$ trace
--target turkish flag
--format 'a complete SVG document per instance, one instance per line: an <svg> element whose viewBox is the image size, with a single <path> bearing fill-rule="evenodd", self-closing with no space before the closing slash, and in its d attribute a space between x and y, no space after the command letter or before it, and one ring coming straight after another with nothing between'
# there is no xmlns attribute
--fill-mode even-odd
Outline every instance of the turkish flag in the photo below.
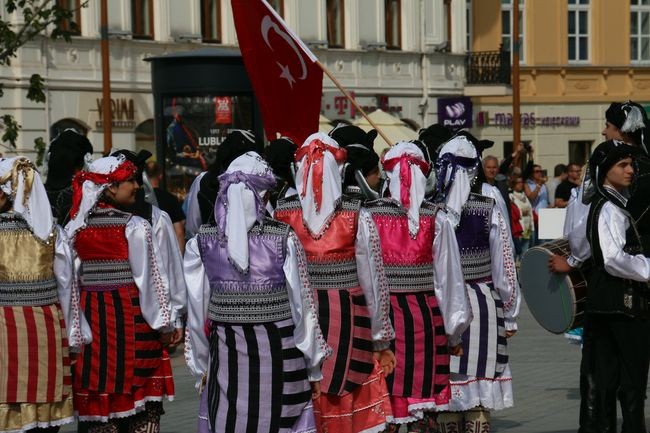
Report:
<svg viewBox="0 0 650 433"><path fill-rule="evenodd" d="M317 58L287 25L272 7L265 0L232 0L233 15L239 44L244 63L262 113L264 129L268 139L275 139L277 134L291 138L299 147L310 134L318 131L322 91L323 71L317 64Z"/></svg>

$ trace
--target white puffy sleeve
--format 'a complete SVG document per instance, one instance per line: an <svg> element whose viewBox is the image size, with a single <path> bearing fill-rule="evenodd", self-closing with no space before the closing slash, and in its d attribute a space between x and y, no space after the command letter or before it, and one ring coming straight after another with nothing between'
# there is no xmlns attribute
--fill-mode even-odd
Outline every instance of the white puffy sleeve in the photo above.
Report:
<svg viewBox="0 0 650 433"><path fill-rule="evenodd" d="M295 326L294 339L296 346L304 355L308 363L310 381L318 381L322 379L321 366L323 360L332 355L332 349L328 346L320 328L318 320L318 313L314 293L310 286L305 255L301 243L292 231L288 235L286 255L283 267L290 300L293 321Z"/></svg>
<svg viewBox="0 0 650 433"><path fill-rule="evenodd" d="M169 280L172 322L175 328L182 328L182 317L186 310L187 295L185 281L183 277L183 261L179 246L171 219L167 213L154 206L152 207L153 235L157 248L161 262L161 266L166 270Z"/></svg>
<svg viewBox="0 0 650 433"><path fill-rule="evenodd" d="M510 240L511 236L506 224L504 217L495 205L492 212L491 226L489 238L490 242L491 260L491 269L494 286L500 295L503 304L503 308L505 319L505 326L506 330L517 330L517 326L516 319L519 313L521 298L519 283L517 278L514 258Z"/></svg>
<svg viewBox="0 0 650 433"><path fill-rule="evenodd" d="M582 187L578 187L571 190L571 195L566 210L566 215L563 230L563 235L568 238L571 254L567 259L568 264L572 267L576 268L591 257L591 249L586 236L586 228L589 209L590 205L585 205L582 201Z"/></svg>
<svg viewBox="0 0 650 433"><path fill-rule="evenodd" d="M138 288L140 301L140 307L144 318L153 329L166 332L173 330L169 281L166 270L163 266L155 243L152 238L152 228L148 221L137 216L132 216L126 224L125 235L128 245L129 260L135 283Z"/></svg>
<svg viewBox="0 0 650 433"><path fill-rule="evenodd" d="M598 220L598 234L604 261L604 267L606 272L616 277L629 279L637 281L646 281L650 280L650 260L641 254L633 255L628 254L622 250L626 243L626 231L629 227L628 217L623 212L623 211L611 202L606 202L602 208Z"/></svg>
<svg viewBox="0 0 650 433"><path fill-rule="evenodd" d="M75 259L74 249L72 251L66 232L57 225L56 229L55 255L54 256L53 269L57 285L59 300L66 325L68 341L70 348L74 351L79 351L82 345L89 344L92 340L92 333L85 317L80 308L80 293L78 281L81 262L78 258Z"/></svg>
<svg viewBox="0 0 650 433"><path fill-rule="evenodd" d="M355 248L358 278L366 300L371 317L371 327L374 351L381 350L389 348L391 342L396 336L390 320L390 295L387 280L385 276L380 241L376 227L368 211L362 208L359 214L359 220Z"/></svg>
<svg viewBox="0 0 650 433"><path fill-rule="evenodd" d="M207 374L209 355L209 343L205 329L210 293L210 288L201 257L197 237L193 237L187 244L183 263L185 280L187 287L187 319L185 339L185 356L186 362L192 373L197 379L197 389L204 374Z"/></svg>
<svg viewBox="0 0 650 433"><path fill-rule="evenodd" d="M434 289L442 315L446 332L449 337L449 345L454 346L460 343L462 334L468 327L473 317L471 306L467 297L466 289L460 261L460 255L455 232L451 221L443 210L436 213L435 226L435 236L433 244L434 266Z"/></svg>
<svg viewBox="0 0 650 433"><path fill-rule="evenodd" d="M200 208L198 200L198 194L200 187L200 181L206 172L202 172L196 177L191 186L186 197L187 207L185 226L186 238L190 238L198 234L200 227L202 224Z"/></svg>

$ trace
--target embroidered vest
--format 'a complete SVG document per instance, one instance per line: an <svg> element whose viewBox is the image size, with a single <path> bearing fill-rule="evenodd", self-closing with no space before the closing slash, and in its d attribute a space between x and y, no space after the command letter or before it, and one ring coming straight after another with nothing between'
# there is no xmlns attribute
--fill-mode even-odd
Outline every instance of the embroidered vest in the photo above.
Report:
<svg viewBox="0 0 650 433"><path fill-rule="evenodd" d="M420 228L414 237L409 234L407 210L391 199L379 199L367 203L366 207L371 215L377 229L380 241L385 273L391 292L409 292L432 291L434 286L433 253L433 243L435 235L435 216L438 209L435 205L423 201L420 210Z"/></svg>
<svg viewBox="0 0 650 433"><path fill-rule="evenodd" d="M55 231L46 242L41 241L33 235L25 221L14 213L0 214L0 306L40 306L53 304L58 302L58 297L56 281L54 277L53 266L56 236Z"/></svg>
<svg viewBox="0 0 650 433"><path fill-rule="evenodd" d="M228 259L226 238L214 224L203 225L199 231L198 240L199 248L211 289L211 296L207 316L214 321L232 323L256 323L271 322L291 318L291 310L283 267L285 259L287 237L290 229L288 225L266 218L263 223L254 225L248 234L249 256L249 268L246 274L240 272Z"/></svg>
<svg viewBox="0 0 650 433"><path fill-rule="evenodd" d="M494 204L494 199L474 193L470 193L468 200L462 208L460 222L456 230L456 235L459 248L462 271L466 282L478 282L491 281L491 261L489 237L491 225L492 211Z"/></svg>
<svg viewBox="0 0 650 433"><path fill-rule="evenodd" d="M128 258L128 244L125 234L126 225L132 214L113 208L98 208L89 216L85 227L78 232L75 239L75 248L81 261L81 274L80 285L83 290L114 290L124 286L134 284L131 267Z"/></svg>
<svg viewBox="0 0 650 433"><path fill-rule="evenodd" d="M592 261L594 266L589 273L588 280L587 303L586 310L590 313L617 313L634 317L639 316L650 317L650 292L646 284L613 276L606 272L604 268L604 260L598 234L598 219L603 206L608 200L601 195L596 195L590 207L587 223L587 235L592 251ZM632 226L627 229L625 251L629 254L639 254L641 250L641 240L636 234Z"/></svg>
<svg viewBox="0 0 650 433"><path fill-rule="evenodd" d="M359 287L355 255L355 242L361 201L343 196L331 218L326 224L322 232L316 235L312 234L304 223L302 209L297 195L279 201L275 213L275 218L290 225L300 240L306 253L310 282L313 289L347 289Z"/></svg>

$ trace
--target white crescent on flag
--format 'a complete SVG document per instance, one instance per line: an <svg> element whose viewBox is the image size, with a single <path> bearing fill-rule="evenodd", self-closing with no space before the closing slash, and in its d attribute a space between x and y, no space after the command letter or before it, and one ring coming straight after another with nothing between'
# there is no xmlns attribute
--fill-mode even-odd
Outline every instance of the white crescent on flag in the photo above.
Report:
<svg viewBox="0 0 650 433"><path fill-rule="evenodd" d="M300 80L305 80L309 74L303 57L294 40L279 26L267 15L261 20L261 30L262 36L267 46L273 51L274 51L273 47L269 41L269 31L272 29L288 44L295 53L299 60L302 68ZM281 71L280 77L287 80L290 87L293 88L293 85L296 81L291 72L288 65L285 65L279 62L275 63L280 67Z"/></svg>

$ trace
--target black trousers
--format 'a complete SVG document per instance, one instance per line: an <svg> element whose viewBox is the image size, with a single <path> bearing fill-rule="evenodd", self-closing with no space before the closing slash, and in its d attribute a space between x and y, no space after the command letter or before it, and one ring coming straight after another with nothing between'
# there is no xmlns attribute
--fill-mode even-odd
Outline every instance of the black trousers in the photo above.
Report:
<svg viewBox="0 0 650 433"><path fill-rule="evenodd" d="M622 433L646 433L644 408L650 357L650 321L613 314L590 314L587 319L590 330L590 361L594 373L595 391L595 413L599 432L616 433L616 407L612 402L617 394L621 405L623 420Z"/></svg>

